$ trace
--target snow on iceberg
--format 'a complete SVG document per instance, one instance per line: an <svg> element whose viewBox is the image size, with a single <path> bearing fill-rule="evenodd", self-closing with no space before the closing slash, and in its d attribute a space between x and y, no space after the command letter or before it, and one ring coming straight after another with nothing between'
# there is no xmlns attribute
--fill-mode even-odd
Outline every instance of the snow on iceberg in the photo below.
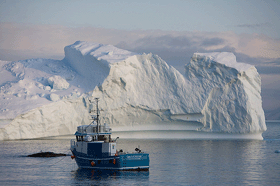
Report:
<svg viewBox="0 0 280 186"><path fill-rule="evenodd" d="M111 45L106 45L95 43L90 43L82 41L77 41L72 45L66 46L64 49L65 53L65 57L63 61L71 67L81 76L83 83L85 91L90 91L94 89L97 84L102 84L103 80L108 76L110 69L110 64L112 64L123 60L130 56L137 54L132 52L131 52L117 48Z"/></svg>
<svg viewBox="0 0 280 186"><path fill-rule="evenodd" d="M50 86L55 90L62 90L67 89L69 88L69 84L65 79L60 76L54 75L56 76L49 77L47 80Z"/></svg>
<svg viewBox="0 0 280 186"><path fill-rule="evenodd" d="M54 93L65 99L49 99L45 96L40 96L37 100L48 100L25 112L21 112L15 117L6 118L2 116L2 122L11 122L0 130L0 140L13 139L34 138L70 134L74 133L78 125L90 123L88 111L92 109L91 100L96 97L100 98L100 107L103 111L101 121L110 124L113 130L118 132L129 131L144 131L145 135L149 131L196 131L206 136L210 134L259 134L251 138L261 138L261 134L266 128L260 93L261 89L260 77L255 68L250 65L236 62L236 57L231 53L194 53L190 63L185 66L185 74L182 74L155 54L144 54L140 55L108 45L77 41L74 45L65 46L65 59L56 63L61 64L59 72L48 71L37 63L36 69L46 73L45 77L37 78L37 84L42 83L41 87L47 87L44 80L54 75L65 77L69 84L68 89L50 90L40 89L42 95L46 94L51 95ZM3 71L12 69L13 73L10 78L16 78L29 82L26 74L31 70L26 68L26 73L19 72L10 65L8 69L2 67ZM9 85L1 86L2 94L6 96L9 88L14 90L13 94L22 95L22 89L10 88L16 85ZM4 111L4 107L0 106L3 112L9 113L11 111ZM23 96L13 96L21 100ZM46 66L54 66L53 62ZM70 94L80 96L66 96ZM29 68L33 66L29 63ZM147 135L144 137L152 137Z"/></svg>

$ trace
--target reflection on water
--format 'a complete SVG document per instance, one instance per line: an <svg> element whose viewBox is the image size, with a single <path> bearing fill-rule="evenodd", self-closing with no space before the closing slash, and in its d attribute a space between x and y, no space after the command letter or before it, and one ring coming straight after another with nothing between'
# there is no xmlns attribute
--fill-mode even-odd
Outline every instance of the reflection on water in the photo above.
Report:
<svg viewBox="0 0 280 186"><path fill-rule="evenodd" d="M124 183L128 184L130 181L132 185L133 184L137 184L141 185L141 183L147 183L149 179L149 171L122 171L102 170L82 169L78 169L72 172L74 180L73 180L75 184L83 184L93 183L97 185L112 184L121 183L119 184Z"/></svg>
<svg viewBox="0 0 280 186"><path fill-rule="evenodd" d="M166 140L156 140L153 142L157 144L157 148L154 148L150 156L151 161L150 176L150 183L154 181L157 183L179 183L189 185L204 185L205 183L209 183L209 185L219 185L223 184L230 185L242 185L250 183L261 184L276 184L280 179L276 176L280 174L280 167L277 162L280 158L273 150L278 143L272 144L268 147L266 141L250 140L245 141L241 140Z"/></svg>

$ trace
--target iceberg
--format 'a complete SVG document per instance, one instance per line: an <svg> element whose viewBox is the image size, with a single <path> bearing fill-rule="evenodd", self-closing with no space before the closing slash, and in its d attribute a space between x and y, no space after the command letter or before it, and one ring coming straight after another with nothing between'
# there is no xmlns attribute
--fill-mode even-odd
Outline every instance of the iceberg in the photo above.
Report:
<svg viewBox="0 0 280 186"><path fill-rule="evenodd" d="M199 77L200 82L194 77L194 84L199 87L203 87L202 94L207 94L207 99L201 112L204 117L200 120L205 126L200 130L233 133L255 133L266 130L264 112L262 108L261 91L261 79L255 67L244 63L237 63L234 54L222 52L224 53L194 54L190 64L186 68L186 74L189 79L194 76ZM199 69L194 72L193 69ZM207 68L207 71L202 69Z"/></svg>
<svg viewBox="0 0 280 186"><path fill-rule="evenodd" d="M65 47L65 58L60 61L39 59L14 62L3 62L1 73L6 74L8 78L4 81L1 90L3 101L1 105L0 120L2 124L0 130L0 140L24 139L73 134L77 126L90 123L90 112L94 107L90 102L96 97L100 98L101 121L109 124L111 128L119 134L126 132L124 137L137 138L141 132L144 137L151 138L157 136L150 132L167 131L171 132L182 131L192 131L203 136L229 136L236 135L242 138L262 138L261 133L266 130L264 114L262 107L261 92L261 79L255 67L244 63L237 62L234 54L226 52L216 53L195 53L190 62L185 67L184 75L168 64L158 56L153 54L138 54L108 45L78 41L73 44ZM179 134L183 138L188 138L189 133ZM30 102L32 95L38 97ZM17 101L18 109L13 101ZM243 137L248 134L253 137ZM169 138L165 134L163 138Z"/></svg>

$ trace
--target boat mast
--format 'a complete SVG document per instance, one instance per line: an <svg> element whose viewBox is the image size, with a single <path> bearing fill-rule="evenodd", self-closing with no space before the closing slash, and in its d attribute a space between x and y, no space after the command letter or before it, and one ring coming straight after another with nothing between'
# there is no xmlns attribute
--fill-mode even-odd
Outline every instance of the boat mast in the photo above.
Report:
<svg viewBox="0 0 280 186"><path fill-rule="evenodd" d="M96 116L97 128L97 135L99 132L99 116L98 103L98 99L100 98L95 98L96 102L96 111L97 113L96 114L97 118Z"/></svg>

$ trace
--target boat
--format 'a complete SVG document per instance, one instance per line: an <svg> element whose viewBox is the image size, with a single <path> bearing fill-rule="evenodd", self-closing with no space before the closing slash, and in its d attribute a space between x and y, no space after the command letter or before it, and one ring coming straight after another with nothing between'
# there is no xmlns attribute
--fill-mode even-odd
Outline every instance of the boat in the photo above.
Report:
<svg viewBox="0 0 280 186"><path fill-rule="evenodd" d="M112 132L111 128L105 123L101 126L99 119L99 112L98 103L99 99L95 97L96 103L96 115L92 115L92 122L88 125L84 125L78 126L75 135L77 139L71 139L71 145L70 149L73 155L70 157L75 160L79 168L93 169L106 170L124 170L130 171L134 170L139 171L149 171L149 154L141 151L139 147L135 148L135 152L125 152L121 149L117 151L117 140L120 138L113 139L111 138Z"/></svg>

